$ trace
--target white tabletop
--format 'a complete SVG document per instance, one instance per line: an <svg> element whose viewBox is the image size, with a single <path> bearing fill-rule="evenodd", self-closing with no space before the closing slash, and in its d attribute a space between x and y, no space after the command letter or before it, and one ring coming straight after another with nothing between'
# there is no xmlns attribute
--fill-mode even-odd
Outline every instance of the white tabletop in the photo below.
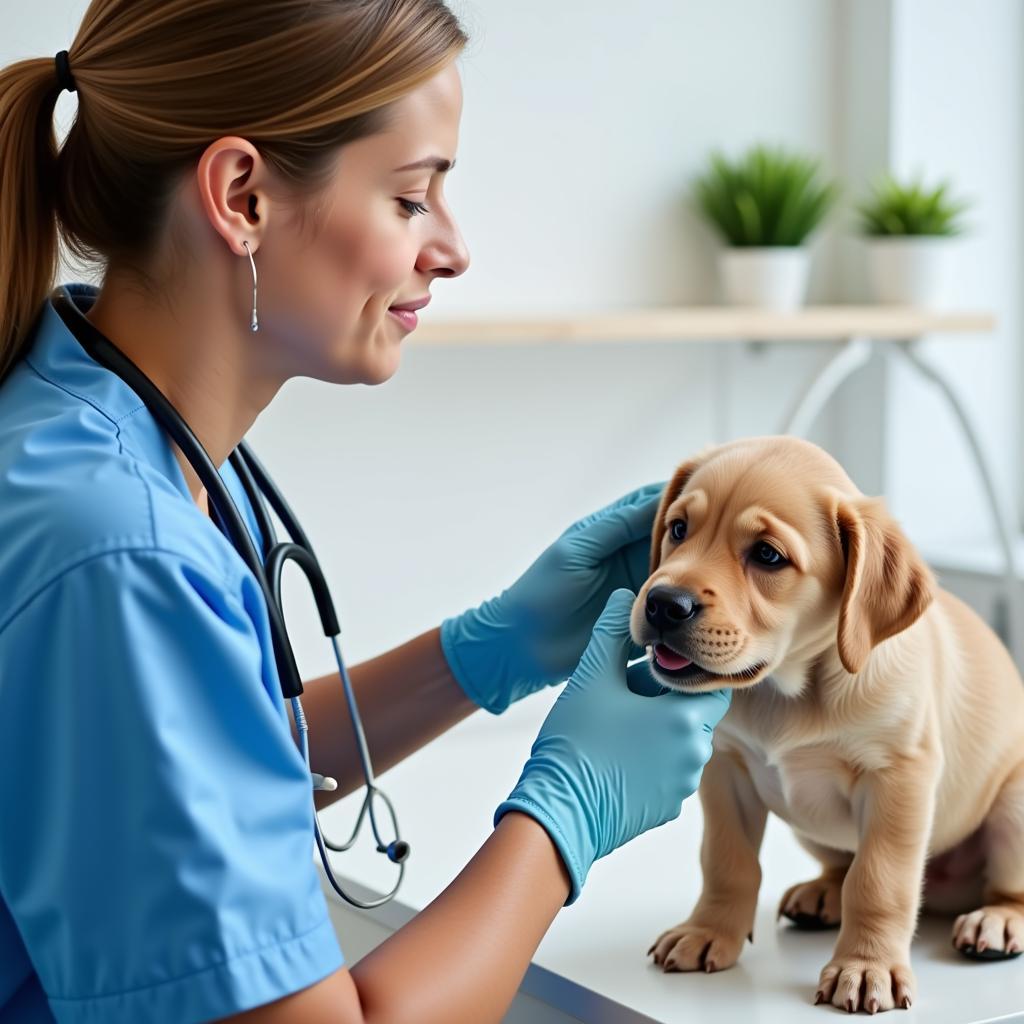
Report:
<svg viewBox="0 0 1024 1024"><path fill-rule="evenodd" d="M817 876L817 866L780 821L770 817L761 857L764 876L753 945L747 945L736 967L714 975L664 974L644 955L658 933L686 918L700 890L699 848L701 832L700 802L688 799L679 819L643 836L594 865L578 903L560 913L538 950L521 989L585 1022L780 1022L821 1021L836 1010L812 1005L819 971L828 960L836 932L799 932L774 920L779 897L790 884ZM368 913L391 928L398 927L429 902L452 880L490 833L493 809L512 788L555 691L528 698L498 718L481 711L380 778L380 785L396 804L403 836L413 847L401 893L391 905ZM918 982L918 998L911 1011L897 1011L896 1020L944 1024L1024 1019L1024 959L998 963L968 962L951 948L949 920L924 918L913 948L912 963ZM358 849L333 856L337 876L379 890L391 883L386 860L363 841ZM346 838L360 797L348 797L320 815L326 834Z"/></svg>

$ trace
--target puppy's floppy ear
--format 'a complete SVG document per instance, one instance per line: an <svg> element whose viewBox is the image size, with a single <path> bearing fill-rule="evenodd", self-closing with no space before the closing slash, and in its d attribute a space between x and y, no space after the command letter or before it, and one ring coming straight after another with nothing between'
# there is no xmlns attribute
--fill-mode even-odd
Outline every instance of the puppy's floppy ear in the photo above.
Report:
<svg viewBox="0 0 1024 1024"><path fill-rule="evenodd" d="M848 672L855 674L862 669L872 649L884 640L906 629L922 615L934 598L936 585L933 575L887 510L881 498L844 498L838 502L835 518L845 561L845 576L838 626L838 649L841 661Z"/></svg>
<svg viewBox="0 0 1024 1024"><path fill-rule="evenodd" d="M661 546L665 532L664 517L667 509L677 498L689 479L704 460L699 456L686 461L678 467L670 481L664 489L654 521L650 548L651 556L651 563L649 569L649 576L657 569L661 561Z"/></svg>

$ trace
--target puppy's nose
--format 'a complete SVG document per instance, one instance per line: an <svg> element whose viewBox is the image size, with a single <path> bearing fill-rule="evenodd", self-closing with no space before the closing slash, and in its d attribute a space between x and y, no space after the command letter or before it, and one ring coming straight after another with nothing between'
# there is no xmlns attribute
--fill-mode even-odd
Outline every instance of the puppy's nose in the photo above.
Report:
<svg viewBox="0 0 1024 1024"><path fill-rule="evenodd" d="M652 587L647 596L645 607L646 619L650 625L660 630L670 630L695 617L703 607L692 594L687 591L663 585Z"/></svg>

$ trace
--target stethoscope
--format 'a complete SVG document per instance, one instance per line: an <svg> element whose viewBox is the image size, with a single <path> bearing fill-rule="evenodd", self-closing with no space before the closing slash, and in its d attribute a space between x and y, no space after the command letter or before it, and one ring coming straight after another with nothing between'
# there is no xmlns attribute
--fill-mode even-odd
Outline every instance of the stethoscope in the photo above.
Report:
<svg viewBox="0 0 1024 1024"><path fill-rule="evenodd" d="M133 391L179 448L205 487L218 527L224 532L257 581L265 598L276 665L284 699L290 700L299 736L301 752L315 790L335 790L337 781L310 771L306 721L299 697L303 687L285 624L281 599L282 570L289 560L299 565L311 588L324 634L331 641L352 722L367 791L350 838L341 845L324 838L314 804L314 834L325 872L333 888L345 901L364 910L378 907L392 899L401 885L410 846L399 838L396 812L389 798L377 786L356 701L339 645L340 626L324 575L303 529L266 470L244 441L228 456L253 509L263 542L261 559L239 511L211 458L177 411L144 372L93 325L61 286L51 293L52 304L69 330L94 360L117 375ZM378 849L399 867L397 882L387 894L373 900L361 900L345 892L333 874L326 849L342 853L353 846L367 817ZM374 802L378 798L389 813L395 838L389 842L382 840ZM265 497L291 539L279 543L265 504Z"/></svg>

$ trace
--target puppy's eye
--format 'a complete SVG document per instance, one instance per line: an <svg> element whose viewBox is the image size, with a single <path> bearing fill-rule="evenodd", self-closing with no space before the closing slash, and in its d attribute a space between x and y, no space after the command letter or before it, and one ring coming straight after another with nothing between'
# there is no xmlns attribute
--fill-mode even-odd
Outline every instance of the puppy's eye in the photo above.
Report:
<svg viewBox="0 0 1024 1024"><path fill-rule="evenodd" d="M754 562L763 567L772 568L779 568L787 564L787 559L770 544L762 541L755 545L751 553L751 556Z"/></svg>
<svg viewBox="0 0 1024 1024"><path fill-rule="evenodd" d="M687 522L684 520L674 520L670 525L670 534L673 540L678 543L682 541L686 538L687 530Z"/></svg>

